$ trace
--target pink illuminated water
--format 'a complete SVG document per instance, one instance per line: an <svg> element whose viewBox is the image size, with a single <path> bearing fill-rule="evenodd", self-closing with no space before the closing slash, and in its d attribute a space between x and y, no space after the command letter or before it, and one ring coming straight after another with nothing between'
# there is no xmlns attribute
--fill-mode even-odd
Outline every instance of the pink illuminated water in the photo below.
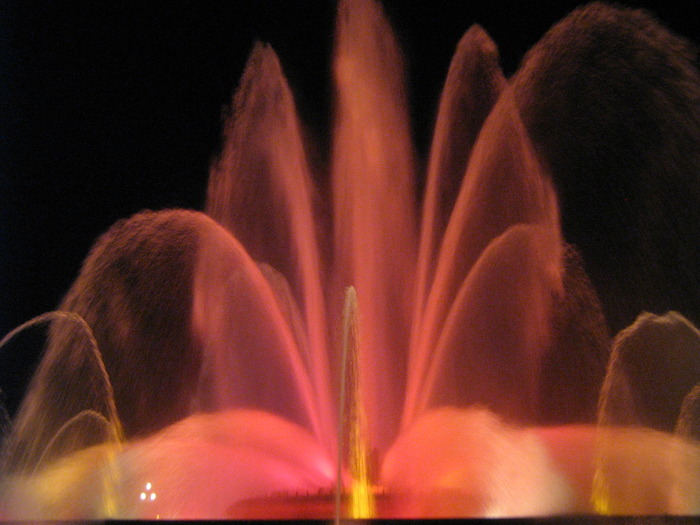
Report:
<svg viewBox="0 0 700 525"><path fill-rule="evenodd" d="M560 165L530 130L548 101L532 101L525 78L537 71L558 71L546 46L535 48L522 72L508 81L499 70L497 48L483 29L474 25L458 44L440 101L423 196L417 196L418 163L413 150L401 51L379 4L372 0L341 0L338 9L334 61L335 100L331 166L327 194L314 183L293 96L275 52L266 44L255 45L233 101L221 155L211 168L205 213L180 210L144 212L117 224L97 242L64 302L50 327L45 354L23 406L3 444L0 519L333 517L332 497L338 478L348 494L360 482L371 484L380 517L528 516L569 513L656 514L700 512L700 447L697 443L697 387L700 382L700 332L680 314L645 315L611 343L600 304L579 256L562 233L556 182ZM359 314L354 383L341 395L343 292L349 285L356 289ZM597 6L579 16L582 30L629 31L608 21L623 12ZM353 479L351 463L367 448L370 480ZM357 401L351 421L337 420L345 395ZM663 387L671 392L659 403L652 392ZM339 426L362 437L338 436Z"/></svg>

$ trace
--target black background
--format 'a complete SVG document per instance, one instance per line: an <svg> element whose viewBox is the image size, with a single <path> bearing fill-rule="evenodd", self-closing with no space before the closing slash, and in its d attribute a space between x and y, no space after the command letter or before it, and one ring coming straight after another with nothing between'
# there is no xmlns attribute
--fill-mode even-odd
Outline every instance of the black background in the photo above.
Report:
<svg viewBox="0 0 700 525"><path fill-rule="evenodd" d="M197 2L124 6L97 2L4 2L0 8L0 335L36 315L55 308L77 274L92 242L115 221L141 210L172 207L203 208L209 164L220 148L221 116L234 91L251 47L257 39L271 43L277 52L296 97L298 108L323 162L327 160L332 91L329 73L336 3L332 1L234 0L211 5ZM413 1L387 0L383 3L406 54L414 138L424 161L438 99L453 50L465 29L479 22L499 45L503 70L512 75L524 53L559 19L576 6L576 2ZM627 4L650 8L666 26L698 43L699 16L671 2L638 2ZM31 367L31 357L16 359L0 352L0 388L10 395L18 387L11 382L25 374L24 366Z"/></svg>

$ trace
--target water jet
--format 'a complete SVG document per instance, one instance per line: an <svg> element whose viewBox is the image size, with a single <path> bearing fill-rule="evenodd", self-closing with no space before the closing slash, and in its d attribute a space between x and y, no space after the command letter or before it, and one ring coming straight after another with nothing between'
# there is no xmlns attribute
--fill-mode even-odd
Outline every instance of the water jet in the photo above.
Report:
<svg viewBox="0 0 700 525"><path fill-rule="evenodd" d="M221 155L211 168L205 212L170 210L140 213L116 224L98 240L55 316L82 318L90 338L53 321L42 362L22 407L2 445L0 516L7 519L215 518L439 518L539 516L584 513L621 514L697 514L700 447L694 436L698 376L691 372L700 360L694 307L674 290L665 297L682 312L656 318L642 312L647 299L627 290L640 320L610 342L616 287L602 286L587 244L577 248L570 185L586 177L567 155L580 144L575 158L596 176L642 150L652 135L680 141L668 147L700 151L700 110L693 106L700 82L684 45L644 13L595 4L579 10L552 29L528 55L521 69L509 80L499 71L496 46L482 28L471 28L458 46L440 104L424 196L416 198L417 163L411 140L402 55L381 6L373 0L342 0L338 7L334 61L336 97L332 161L324 186L312 172L294 99L276 52L264 43L255 46L234 99ZM691 180L678 174L696 166L656 152L642 177L666 177L674 190L689 189L683 202L697 210L697 169ZM658 102L645 80L660 62L629 59L630 46L656 58L670 56L672 94ZM633 73L624 111L605 113L605 108L622 103L604 89L608 78L619 80L609 61ZM585 127L570 100L584 83L589 108ZM650 136L628 129L626 118L641 110ZM668 403L655 403L654 385L674 385ZM689 233L679 240L679 254L696 253ZM672 364L663 378L646 365L655 360ZM627 42L620 55L595 40ZM641 235L640 246L657 246L658 234ZM644 195L642 209L652 218L651 196ZM656 274L653 286L663 295L665 278ZM590 128L610 124L599 139ZM692 291L697 276L683 270ZM622 148L606 146L615 137Z"/></svg>

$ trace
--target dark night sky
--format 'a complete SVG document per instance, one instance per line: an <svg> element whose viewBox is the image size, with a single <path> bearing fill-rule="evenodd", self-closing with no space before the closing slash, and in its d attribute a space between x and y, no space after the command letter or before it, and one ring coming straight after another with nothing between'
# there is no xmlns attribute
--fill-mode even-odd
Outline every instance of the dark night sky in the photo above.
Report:
<svg viewBox="0 0 700 525"><path fill-rule="evenodd" d="M254 40L269 41L278 53L296 97L301 117L323 151L327 147L331 97L330 64L335 3L331 1L236 0L205 7L199 2L180 2L155 8L150 1L133 9L100 2L4 2L0 9L0 336L27 319L54 308L77 274L82 260L96 237L118 219L146 208L184 207L202 209L209 163L220 147L221 114L235 88ZM576 2L411 1L385 0L384 6L398 33L407 58L412 117L418 151L424 155L429 139L437 101L454 47L466 28L479 22L499 45L504 71L512 74L525 51L554 23L574 7ZM675 3L666 2L631 2L650 8L669 28L698 42L699 18ZM17 365L0 353L0 390Z"/></svg>

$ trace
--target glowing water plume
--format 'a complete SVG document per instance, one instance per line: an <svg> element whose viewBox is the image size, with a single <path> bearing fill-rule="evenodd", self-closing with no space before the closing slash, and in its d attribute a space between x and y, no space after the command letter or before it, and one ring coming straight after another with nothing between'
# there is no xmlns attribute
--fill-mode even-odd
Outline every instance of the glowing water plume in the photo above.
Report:
<svg viewBox="0 0 700 525"><path fill-rule="evenodd" d="M506 91L485 123L474 151L439 254L435 281L427 301L415 357L411 362L414 371L423 371L422 377L415 373L409 377L405 411L406 422L432 404L487 403L499 412L521 421L532 421L537 419L537 400L540 383L539 371L542 355L549 347L551 300L562 292L562 252L555 195L549 180L533 151L510 97ZM521 290L523 295L512 295L491 312L488 298L493 292L503 296L507 288ZM465 374L450 384L449 378L463 370ZM484 353L484 348L499 348L498 353ZM453 368L454 359L461 363L459 371ZM480 377L476 384L469 377Z"/></svg>
<svg viewBox="0 0 700 525"><path fill-rule="evenodd" d="M420 357L414 355L417 351L417 341L421 332L423 311L429 290L435 275L437 254L462 183L471 152L484 122L507 83L498 65L498 51L486 32L480 26L472 26L461 39L451 62L440 102L430 155L421 223L415 305L411 326L411 341L409 362L413 362ZM453 144L462 144L459 148L452 147Z"/></svg>
<svg viewBox="0 0 700 525"><path fill-rule="evenodd" d="M370 440L381 452L387 449L398 429L405 386L406 350L408 343L413 287L405 285L415 280L416 229L415 172L402 59L396 39L378 3L361 0L347 0L339 3L337 16L334 67L336 97L332 173L333 190L335 287L341 290L348 284L353 284L362 300L361 338L369 359L363 359L359 364L360 381L369 401L366 406Z"/></svg>
<svg viewBox="0 0 700 525"><path fill-rule="evenodd" d="M268 45L256 44L246 66L240 86L235 96L225 131L225 144L220 158L210 171L206 212L233 233L246 248L254 261L263 261L278 273L265 272L281 304L281 309L293 328L296 349L311 380L313 394L307 402L318 406L313 411L319 419L315 424L315 432L331 449L334 445L333 418L335 404L327 396L331 389L329 355L327 350L329 334L322 283L326 272L319 246L319 222L318 198L312 184L293 98L275 52Z"/></svg>
<svg viewBox="0 0 700 525"><path fill-rule="evenodd" d="M346 0L339 3L334 69L337 94L329 194L314 186L293 98L275 53L262 43L254 48L226 125L224 149L211 171L206 214L180 210L141 213L114 226L96 244L63 304L91 325L114 390L113 400L129 441L123 446L104 439L90 448L82 445L43 465L40 448L61 439L61 414L53 411L56 379L81 377L72 360L82 343L59 331L51 334L38 388L26 399L32 413L54 415L60 423L43 429L33 465L0 477L0 516L24 519L110 517L109 500L120 517L206 518L301 517L331 518L343 486L367 504L357 514L388 517L532 516L588 512L638 514L699 512L700 445L691 437L697 411L697 385L672 366L667 379L635 372L652 362L694 363L697 329L675 313L658 320L647 315L615 341L606 376L604 366L610 350L598 300L576 248L566 244L557 200L572 144L577 142L580 120L551 109L561 100L547 90L553 84L575 95L578 77L605 85L617 50L579 37L602 34L632 42L633 50L674 50L663 30L636 12L596 5L579 11L553 29L531 53L515 78L507 82L498 69L495 46L481 28L470 29L458 47L441 101L420 222L415 197L415 173L398 45L378 3L371 0ZM673 385L658 418L647 385ZM558 80L579 52L586 56L586 69ZM587 92L593 110L608 103L601 84ZM662 350L627 345L638 331ZM686 96L672 90L684 111L691 111L694 89ZM638 153L646 140L629 135L622 142ZM700 148L700 123L683 140ZM18 424L12 432L21 440L34 434ZM59 393L80 403L80 392L58 389ZM626 103L633 108L650 100L630 98ZM603 384L599 415L595 421L599 385ZM665 132L671 124L660 119L653 124ZM691 346L671 344L677 334ZM338 406L349 415L335 419ZM4 444L10 462L17 456ZM347 362L350 373L337 373Z"/></svg>
<svg viewBox="0 0 700 525"><path fill-rule="evenodd" d="M700 260L700 192L698 134L700 127L700 81L696 46L666 29L648 12L636 9L612 9L600 2L577 9L556 25L525 55L521 66L510 82L523 120L540 156L545 159L558 192L563 228L567 241L577 246L583 256L588 274L600 297L612 335L632 324L643 310L660 314L670 310L680 311L696 324L700 323L700 274L694 261Z"/></svg>

